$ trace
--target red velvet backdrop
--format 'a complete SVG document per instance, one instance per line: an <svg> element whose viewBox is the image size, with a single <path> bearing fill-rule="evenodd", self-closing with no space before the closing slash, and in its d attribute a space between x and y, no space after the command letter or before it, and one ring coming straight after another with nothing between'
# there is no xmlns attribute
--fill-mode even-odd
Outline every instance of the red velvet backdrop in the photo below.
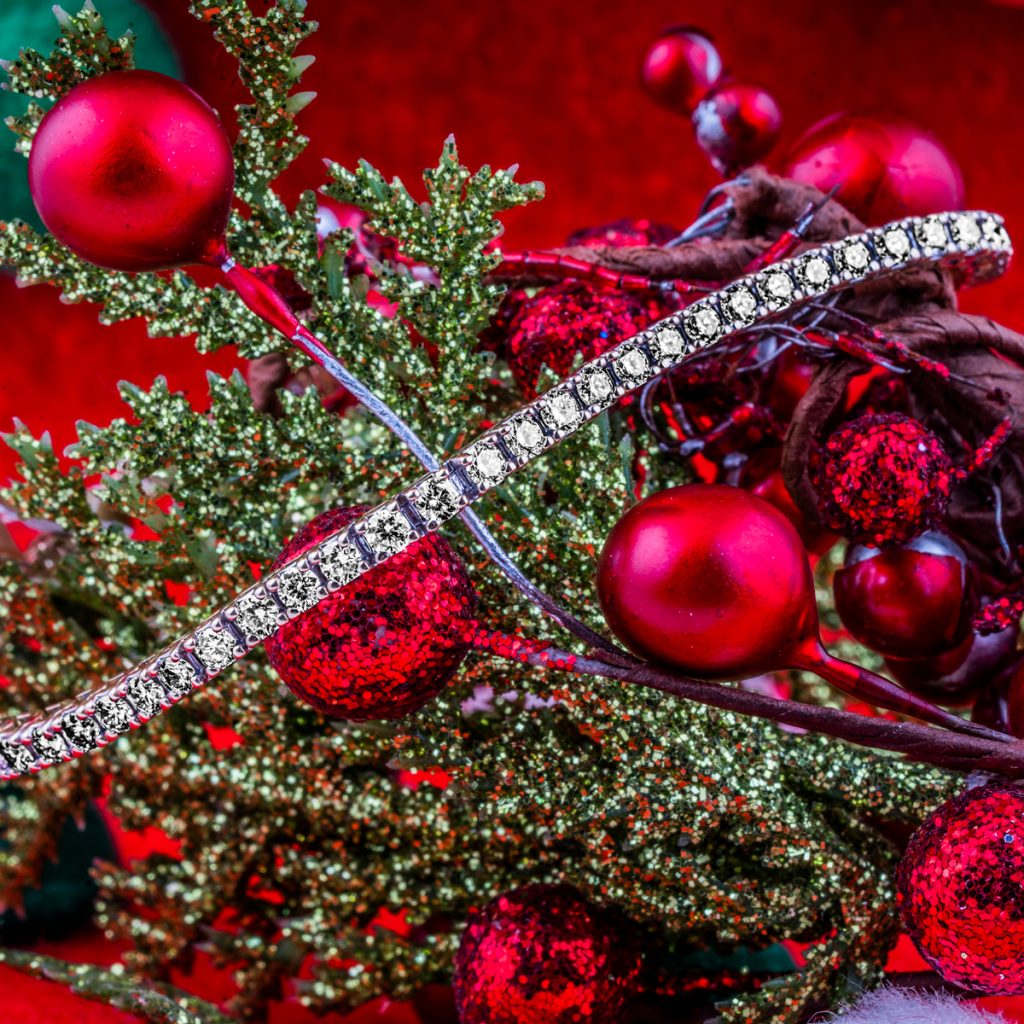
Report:
<svg viewBox="0 0 1024 1024"><path fill-rule="evenodd" d="M1024 231L1024 194L1019 187L1024 128L1015 114L1024 86L1024 5L973 0L870 0L831 4L813 0L647 1L640 5L609 1L468 4L453 0L393 0L385 5L309 0L309 15L322 25L306 49L319 58L302 83L320 96L299 118L312 143L286 180L288 196L321 183L323 156L351 165L359 156L411 182L436 157L445 135L454 131L469 165L521 163L523 175L547 182L548 200L508 218L508 242L516 247L556 245L575 227L640 214L685 225L715 176L693 144L688 124L649 103L637 86L637 66L646 45L662 26L684 21L713 33L730 69L771 89L783 108L786 128L776 156L810 123L840 108L904 113L940 135L963 165L970 204L1003 212L1014 235ZM8 278L0 281L4 325L0 379L0 430L18 415L35 430L50 429L60 447L72 440L75 419L105 422L120 411L113 384L122 377L147 385L158 372L203 401L205 369L231 367L231 352L201 360L186 340L147 340L140 324L100 328L93 308L60 306L54 294L40 287L20 292ZM206 28L188 15L186 0L150 0L179 47L188 81L223 112L242 97L232 61L215 46ZM15 1020L114 1021L122 1016L86 1009L43 985L19 986L3 972L0 990ZM1024 328L1024 305L1015 300L1024 272L1018 267L1002 282L964 298L967 307ZM13 463L0 452L0 475Z"/></svg>

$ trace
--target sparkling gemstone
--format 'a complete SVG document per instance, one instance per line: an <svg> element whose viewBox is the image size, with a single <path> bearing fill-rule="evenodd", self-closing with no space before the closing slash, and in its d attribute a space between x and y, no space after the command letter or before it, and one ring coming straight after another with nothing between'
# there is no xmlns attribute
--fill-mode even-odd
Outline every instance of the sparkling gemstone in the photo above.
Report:
<svg viewBox="0 0 1024 1024"><path fill-rule="evenodd" d="M640 349L632 348L627 350L615 360L614 365L616 373L625 384L630 385L641 383L650 376L650 365L646 356Z"/></svg>
<svg viewBox="0 0 1024 1024"><path fill-rule="evenodd" d="M685 340L682 334L675 328L666 328L657 333L654 339L663 358L675 358L681 356L685 350Z"/></svg>
<svg viewBox="0 0 1024 1024"><path fill-rule="evenodd" d="M735 322L742 324L749 324L754 319L757 308L757 301L753 292L745 287L735 287L727 290L724 299L724 305Z"/></svg>
<svg viewBox="0 0 1024 1024"><path fill-rule="evenodd" d="M30 748L21 743L12 743L2 742L0 746L0 754L14 772L23 773L30 771L36 760Z"/></svg>
<svg viewBox="0 0 1024 1024"><path fill-rule="evenodd" d="M611 382L611 378L602 370L597 367L592 367L580 373L580 394L594 406L598 406L613 395L616 387Z"/></svg>
<svg viewBox="0 0 1024 1024"><path fill-rule="evenodd" d="M862 273L867 269L867 265L871 260L871 256L863 242L850 242L837 250L844 266L853 273Z"/></svg>
<svg viewBox="0 0 1024 1024"><path fill-rule="evenodd" d="M831 269L826 259L820 256L810 256L799 263L798 274L805 289L809 291L817 291L828 285L831 275Z"/></svg>
<svg viewBox="0 0 1024 1024"><path fill-rule="evenodd" d="M927 249L940 249L946 247L947 239L943 223L936 218L928 218L918 222L915 226L915 234L920 244Z"/></svg>
<svg viewBox="0 0 1024 1024"><path fill-rule="evenodd" d="M39 758L52 764L64 761L68 756L68 748L62 734L48 735L38 730L33 732L32 739L33 745Z"/></svg>
<svg viewBox="0 0 1024 1024"><path fill-rule="evenodd" d="M902 259L908 256L910 252L910 241L906 231L900 228L890 228L883 233L881 238L882 244L887 252L895 259Z"/></svg>
<svg viewBox="0 0 1024 1024"><path fill-rule="evenodd" d="M367 516L363 531L364 536L376 554L388 556L406 547L413 539L412 529L402 513L396 506L390 506L376 511Z"/></svg>
<svg viewBox="0 0 1024 1024"><path fill-rule="evenodd" d="M718 339L722 332L722 326L718 314L709 306L701 306L687 315L685 319L686 330L693 338L699 342L707 343Z"/></svg>
<svg viewBox="0 0 1024 1024"><path fill-rule="evenodd" d="M469 467L475 482L487 485L501 479L509 467L503 454L495 445L485 444L473 452Z"/></svg>
<svg viewBox="0 0 1024 1024"><path fill-rule="evenodd" d="M62 721L62 728L74 749L83 753L88 752L96 748L99 742L99 726L92 717L78 717L74 715L68 715Z"/></svg>
<svg viewBox="0 0 1024 1024"><path fill-rule="evenodd" d="M981 240L981 229L975 219L967 215L959 215L953 219L952 224L953 236L959 244L967 248L974 248Z"/></svg>
<svg viewBox="0 0 1024 1024"><path fill-rule="evenodd" d="M1009 246L1009 237L1003 225L994 217L989 216L984 218L981 225L983 234L987 243L996 247L1004 248Z"/></svg>
<svg viewBox="0 0 1024 1024"><path fill-rule="evenodd" d="M166 658L157 670L157 677L172 698L181 699L191 691L197 680L196 672L187 661L180 659Z"/></svg>
<svg viewBox="0 0 1024 1024"><path fill-rule="evenodd" d="M234 604L236 626L243 633L250 644L258 643L273 633L277 627L278 608L269 595L254 591L250 591L238 598Z"/></svg>
<svg viewBox="0 0 1024 1024"><path fill-rule="evenodd" d="M133 714L132 709L126 700L103 697L97 699L94 704L95 716L104 730L111 733L124 733L131 727Z"/></svg>
<svg viewBox="0 0 1024 1024"><path fill-rule="evenodd" d="M769 270L760 275L760 286L763 293L767 298L770 304L776 307L786 303L791 299L794 289L793 282L787 273L781 270Z"/></svg>
<svg viewBox="0 0 1024 1024"><path fill-rule="evenodd" d="M578 404L573 396L566 391L546 399L546 409L552 421L557 427L568 428L579 422L581 414Z"/></svg>
<svg viewBox="0 0 1024 1024"><path fill-rule="evenodd" d="M297 614L303 612L317 604L320 598L320 585L318 579L310 570L302 568L294 568L281 570L276 576L279 595L290 614ZM378 553L391 553L385 552L375 546Z"/></svg>
<svg viewBox="0 0 1024 1024"><path fill-rule="evenodd" d="M127 695L139 714L145 718L150 718L155 715L161 706L160 698L152 688L153 684L139 678L128 685Z"/></svg>
<svg viewBox="0 0 1024 1024"><path fill-rule="evenodd" d="M208 627L195 634L195 647L197 655L204 666L211 673L217 672L231 663L234 659L235 640L230 634L223 630L212 627Z"/></svg>
<svg viewBox="0 0 1024 1024"><path fill-rule="evenodd" d="M442 523L455 515L459 507L458 493L453 485L443 476L436 475L429 478L416 489L412 500L422 516L428 523Z"/></svg>
<svg viewBox="0 0 1024 1024"><path fill-rule="evenodd" d="M545 436L540 426L532 419L528 417L523 417L516 422L512 431L512 442L527 454L534 454L543 449L545 442ZM594 400L593 385L595 378L599 375L606 383L609 394L611 390L611 384L606 375L597 370L597 374L592 374L587 379L587 384L592 400Z"/></svg>

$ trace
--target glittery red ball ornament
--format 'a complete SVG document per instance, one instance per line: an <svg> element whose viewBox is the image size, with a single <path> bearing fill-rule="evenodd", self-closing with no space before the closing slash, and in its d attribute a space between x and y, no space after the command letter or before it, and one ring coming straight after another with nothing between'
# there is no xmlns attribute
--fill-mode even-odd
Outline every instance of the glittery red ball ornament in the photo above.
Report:
<svg viewBox="0 0 1024 1024"><path fill-rule="evenodd" d="M234 173L231 145L215 112L193 90L169 77L147 70L111 71L74 86L43 118L32 144L28 176L34 201L45 226L79 256L100 266L127 271L148 271L215 259L220 251L233 195Z"/></svg>
<svg viewBox="0 0 1024 1024"><path fill-rule="evenodd" d="M941 522L948 506L955 478L954 467L938 438L915 419L899 413L867 415L846 423L828 438L822 449L811 457L811 475L823 520L830 528L856 542L881 546L902 542Z"/></svg>
<svg viewBox="0 0 1024 1024"><path fill-rule="evenodd" d="M455 959L453 984L460 1024L621 1024L637 988L640 968L639 946L628 920L616 910L597 907L567 885L532 884L498 897L469 921Z"/></svg>
<svg viewBox="0 0 1024 1024"><path fill-rule="evenodd" d="M569 281L543 289L521 304L509 323L505 351L513 376L525 397L534 398L541 367L546 366L560 377L568 376L578 353L586 359L594 358L668 313L664 300L577 281Z"/></svg>
<svg viewBox="0 0 1024 1024"><path fill-rule="evenodd" d="M781 112L774 98L762 88L742 82L730 82L716 88L699 102L692 117L696 140L719 172L728 175L753 164L764 157L776 143L781 126Z"/></svg>
<svg viewBox="0 0 1024 1024"><path fill-rule="evenodd" d="M600 601L608 626L625 645L642 656L703 678L741 678L789 665L796 648L817 639L816 603L808 561L796 529L778 508L740 488L714 484L691 484L655 493L627 511L610 533L599 560L597 582Z"/></svg>
<svg viewBox="0 0 1024 1024"><path fill-rule="evenodd" d="M782 174L827 192L838 186L837 199L867 224L881 224L899 218L961 208L965 197L962 175L952 156L936 138L916 125L897 119L838 113L814 125L802 136L785 160Z"/></svg>
<svg viewBox="0 0 1024 1024"><path fill-rule="evenodd" d="M675 113L690 116L697 105L706 94L720 79L723 69L721 57L711 38L701 30L687 26L675 26L663 31L646 52L641 69L641 82L647 94L659 104Z"/></svg>
<svg viewBox="0 0 1024 1024"><path fill-rule="evenodd" d="M671 225L644 218L625 218L606 224L586 227L572 233L566 240L566 246L599 247L603 246L624 247L663 245L679 235L679 230Z"/></svg>
<svg viewBox="0 0 1024 1024"><path fill-rule="evenodd" d="M436 695L456 672L468 649L467 630L471 627L476 595L462 564L444 539L432 533L354 580L282 628L265 643L269 661L293 694L329 716L358 721L397 718L416 710ZM354 520L364 507L334 509L315 518L290 541L274 565L280 567Z"/></svg>
<svg viewBox="0 0 1024 1024"><path fill-rule="evenodd" d="M970 622L969 582L966 553L948 537L930 531L902 545L884 549L855 545L848 551L844 567L835 574L833 584L836 609L845 627L859 642L891 658L930 658L953 650L967 638Z"/></svg>
<svg viewBox="0 0 1024 1024"><path fill-rule="evenodd" d="M1006 995L1024 995L1024 789L1011 783L992 783L965 792L937 808L911 837L897 873L898 897L905 927L924 959L947 981L972 992Z"/></svg>

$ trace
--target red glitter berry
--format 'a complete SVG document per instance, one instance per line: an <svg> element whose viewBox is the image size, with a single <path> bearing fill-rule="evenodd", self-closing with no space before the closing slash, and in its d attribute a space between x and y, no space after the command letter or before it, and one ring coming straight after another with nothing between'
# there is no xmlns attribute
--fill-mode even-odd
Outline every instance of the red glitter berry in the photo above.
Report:
<svg viewBox="0 0 1024 1024"><path fill-rule="evenodd" d="M269 661L293 694L329 716L358 721L397 718L418 709L438 693L457 670L470 646L466 636L472 626L476 594L461 562L444 539L433 533L373 568L281 629L265 643ZM357 507L334 509L313 519L286 546L273 568L280 567L354 520L365 508Z"/></svg>
<svg viewBox="0 0 1024 1024"><path fill-rule="evenodd" d="M525 397L534 398L541 367L545 365L561 379L569 375L578 354L587 360L596 357L669 313L663 299L656 296L649 297L576 281L570 281L545 288L521 305L510 321L506 346L507 358L514 377Z"/></svg>
<svg viewBox="0 0 1024 1024"><path fill-rule="evenodd" d="M899 902L907 931L928 963L946 980L970 991L1004 995L1024 995L1024 789L1011 783L993 783L964 792L935 810L912 836L898 870Z"/></svg>
<svg viewBox="0 0 1024 1024"><path fill-rule="evenodd" d="M842 426L826 440L823 450L812 456L811 471L822 516L828 527L858 543L885 546L908 540L942 521L957 477L952 463L937 437L917 421L901 413L862 416Z"/></svg>
<svg viewBox="0 0 1024 1024"><path fill-rule="evenodd" d="M532 884L500 896L469 920L455 959L453 985L460 1024L620 1024L637 989L640 970L639 944L628 920L616 910L597 907L568 885Z"/></svg>

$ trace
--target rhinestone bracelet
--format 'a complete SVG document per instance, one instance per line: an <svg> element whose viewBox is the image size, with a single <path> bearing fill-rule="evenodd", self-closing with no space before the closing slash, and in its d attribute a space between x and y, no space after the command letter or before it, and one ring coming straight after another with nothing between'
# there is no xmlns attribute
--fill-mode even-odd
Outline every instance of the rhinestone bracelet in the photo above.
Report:
<svg viewBox="0 0 1024 1024"><path fill-rule="evenodd" d="M0 779L38 771L97 749L169 708L260 644L286 624L359 576L456 516L458 512L629 393L690 356L758 322L857 283L921 263L955 266L973 283L1003 274L1012 252L1002 218L982 211L906 219L835 242L763 269L697 301L595 359L465 447L445 463L304 554L272 572L176 642L105 684L38 713L9 719L0 726Z"/></svg>

